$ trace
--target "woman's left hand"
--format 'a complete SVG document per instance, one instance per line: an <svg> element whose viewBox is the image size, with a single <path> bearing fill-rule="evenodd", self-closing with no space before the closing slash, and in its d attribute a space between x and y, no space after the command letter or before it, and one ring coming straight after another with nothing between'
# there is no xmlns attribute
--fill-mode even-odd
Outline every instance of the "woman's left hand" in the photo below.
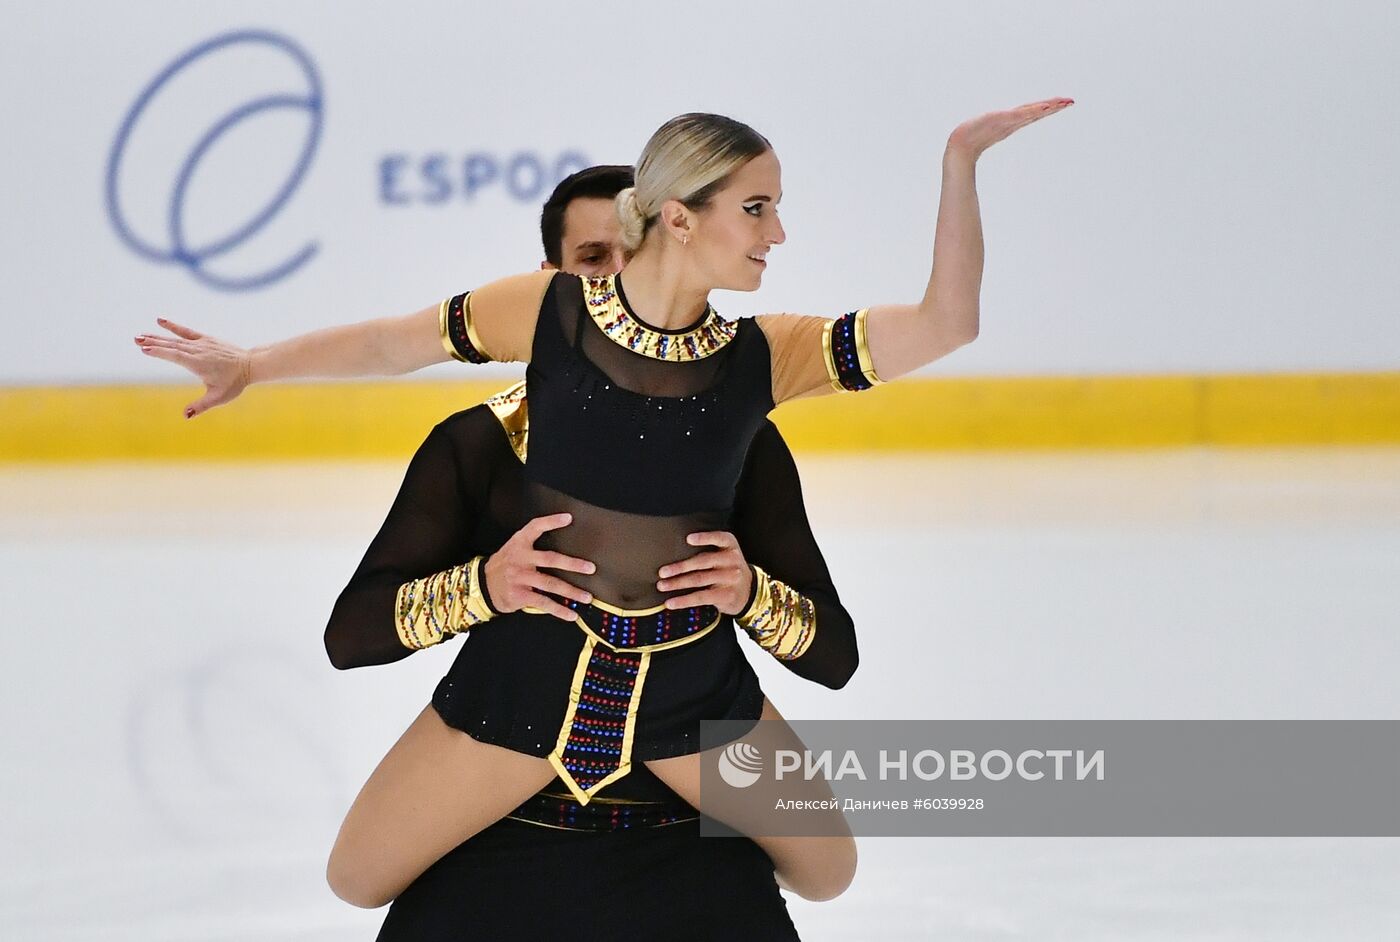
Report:
<svg viewBox="0 0 1400 942"><path fill-rule="evenodd" d="M657 588L665 592L689 589L700 589L687 595L668 598L665 603L666 609L677 609L702 605L713 605L726 615L737 615L742 612L751 592L753 575L734 535L724 531L690 533L686 541L693 546L712 546L718 549L701 552L687 559L660 567Z"/></svg>
<svg viewBox="0 0 1400 942"><path fill-rule="evenodd" d="M949 150L967 157L974 161L987 149L1026 125L1060 112L1075 102L1069 98L1051 98L1004 111L991 112L969 120L958 126L951 134L948 143Z"/></svg>

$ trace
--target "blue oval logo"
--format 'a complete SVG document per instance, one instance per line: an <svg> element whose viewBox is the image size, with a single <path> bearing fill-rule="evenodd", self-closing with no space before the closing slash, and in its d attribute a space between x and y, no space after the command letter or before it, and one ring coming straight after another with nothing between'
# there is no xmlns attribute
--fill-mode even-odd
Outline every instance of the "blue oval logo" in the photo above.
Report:
<svg viewBox="0 0 1400 942"><path fill-rule="evenodd" d="M323 99L321 79L310 57L292 40L269 31L236 31L217 36L188 50L166 67L145 87L124 118L110 152L106 172L106 203L109 217L120 238L138 254L156 263L180 265L208 287L228 291L243 291L265 287L295 272L315 255L319 246L313 241L279 263L256 274L238 276L222 275L210 270L209 264L250 240L272 220L295 192L308 170L321 134L323 119ZM160 246L138 236L123 213L118 190L120 170L133 130L156 95L193 63L224 50L249 44L271 47L285 54L302 72L308 84L305 93L275 94L254 98L224 114L209 127L188 152L175 175L166 212L167 241ZM307 133L293 166L270 200L247 219L229 226L225 233L191 245L185 215L190 184L200 164L220 139L245 120L268 112L288 109L305 111L309 117Z"/></svg>

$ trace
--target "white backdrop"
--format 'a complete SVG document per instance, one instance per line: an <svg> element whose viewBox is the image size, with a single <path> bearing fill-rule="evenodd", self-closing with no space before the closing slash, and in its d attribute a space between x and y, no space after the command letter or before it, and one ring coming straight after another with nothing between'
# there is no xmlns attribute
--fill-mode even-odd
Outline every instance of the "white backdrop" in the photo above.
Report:
<svg viewBox="0 0 1400 942"><path fill-rule="evenodd" d="M1400 346L1396 249L1400 100L1395 51L1400 17L1391 3L1100 4L958 3L688 4L403 2L398 4L99 2L48 4L6 2L0 38L4 146L1 384L177 380L169 366L141 357L129 339L161 313L246 344L331 324L419 308L452 291L538 264L537 212L562 161L631 162L654 126L681 110L716 110L747 120L771 138L784 162L786 244L777 251L760 294L719 298L728 314L784 309L833 314L862 304L917 298L928 272L942 143L963 118L1053 95L1076 97L1076 106L995 146L978 167L987 245L982 340L936 368L962 374L1395 368ZM233 42L179 67L140 110L139 97L166 69L203 44L253 29L274 40ZM309 148L309 161L283 201L274 200ZM275 270L309 249L309 258L284 277ZM239 232L275 202L265 227ZM213 284L251 280L263 286L228 291Z"/></svg>

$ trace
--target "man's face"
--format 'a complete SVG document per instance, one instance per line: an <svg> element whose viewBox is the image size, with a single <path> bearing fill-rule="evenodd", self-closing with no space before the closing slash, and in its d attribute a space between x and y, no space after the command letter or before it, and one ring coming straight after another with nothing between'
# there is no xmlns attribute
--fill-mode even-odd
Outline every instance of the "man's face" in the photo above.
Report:
<svg viewBox="0 0 1400 942"><path fill-rule="evenodd" d="M566 206L563 214L562 261L561 269L568 273L581 276L596 276L618 273L625 263L620 227L613 199L581 197L573 200Z"/></svg>

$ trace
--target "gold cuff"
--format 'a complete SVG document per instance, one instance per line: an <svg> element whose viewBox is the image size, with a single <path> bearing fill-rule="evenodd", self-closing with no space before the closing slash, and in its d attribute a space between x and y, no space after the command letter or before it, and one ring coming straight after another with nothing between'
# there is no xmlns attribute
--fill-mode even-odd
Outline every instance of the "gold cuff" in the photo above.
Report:
<svg viewBox="0 0 1400 942"><path fill-rule="evenodd" d="M810 646L816 632L816 610L811 600L782 582L772 578L761 567L753 566L756 583L754 598L748 609L739 616L737 621L761 647L779 660L791 660L802 656Z"/></svg>
<svg viewBox="0 0 1400 942"><path fill-rule="evenodd" d="M442 300L439 307L439 329L440 341L445 351L454 359L460 362L467 362L466 358L458 352L451 339L448 313L450 298Z"/></svg>
<svg viewBox="0 0 1400 942"><path fill-rule="evenodd" d="M421 649L441 642L449 635L465 631L494 617L494 613L487 603L482 587L484 557L478 556L465 563L427 577L402 584L396 593L395 626L401 643L409 649Z"/></svg>

